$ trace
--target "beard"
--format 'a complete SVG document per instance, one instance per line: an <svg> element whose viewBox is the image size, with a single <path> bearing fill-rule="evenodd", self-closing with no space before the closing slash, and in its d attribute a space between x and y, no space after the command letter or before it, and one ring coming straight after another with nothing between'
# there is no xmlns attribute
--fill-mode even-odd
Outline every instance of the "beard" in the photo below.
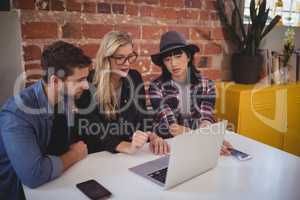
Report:
<svg viewBox="0 0 300 200"><path fill-rule="evenodd" d="M83 92L84 91L79 91L75 93L74 98L75 99L79 99Z"/></svg>

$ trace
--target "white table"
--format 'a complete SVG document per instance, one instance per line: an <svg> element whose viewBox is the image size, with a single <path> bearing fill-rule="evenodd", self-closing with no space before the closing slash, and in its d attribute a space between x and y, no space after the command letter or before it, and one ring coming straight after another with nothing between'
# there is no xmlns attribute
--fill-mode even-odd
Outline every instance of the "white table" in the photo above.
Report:
<svg viewBox="0 0 300 200"><path fill-rule="evenodd" d="M60 177L35 189L31 189L24 187L25 193L28 200L56 200L63 199L78 200L89 199L75 187L75 184L90 179L95 179L113 193L111 199L194 199L203 199L207 200L214 199L245 199L254 200L258 199L267 200L300 200L300 158L263 144L231 132L227 132L225 138L231 142L237 148L252 155L254 159L247 161L239 161L232 157L220 157L218 166L212 170L178 186L167 191L163 191L159 186L130 172L128 168L159 157L150 153L146 148L134 155L114 154L103 152L92 154L69 169Z"/></svg>

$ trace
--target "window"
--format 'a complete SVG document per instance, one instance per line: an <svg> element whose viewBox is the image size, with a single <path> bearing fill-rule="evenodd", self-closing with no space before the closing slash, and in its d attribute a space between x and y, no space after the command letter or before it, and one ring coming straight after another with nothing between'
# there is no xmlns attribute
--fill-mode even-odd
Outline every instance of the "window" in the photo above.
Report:
<svg viewBox="0 0 300 200"><path fill-rule="evenodd" d="M279 15L282 16L282 25L287 26L296 26L300 27L300 0L267 0L267 8L270 8L268 23L275 15ZM244 13L244 23L247 24L250 22L250 11L249 9L251 0L245 0Z"/></svg>

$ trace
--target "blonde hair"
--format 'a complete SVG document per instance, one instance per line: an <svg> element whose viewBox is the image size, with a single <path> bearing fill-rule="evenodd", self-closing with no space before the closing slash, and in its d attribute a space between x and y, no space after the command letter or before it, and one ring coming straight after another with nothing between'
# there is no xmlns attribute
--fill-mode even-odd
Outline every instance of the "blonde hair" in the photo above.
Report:
<svg viewBox="0 0 300 200"><path fill-rule="evenodd" d="M101 44L96 56L96 60L95 73L94 77L93 82L96 86L96 90L95 95L100 107L101 112L104 112L106 117L113 120L116 116L117 102L118 101L115 93L113 84L111 80L111 65L109 59L117 50L118 48L127 44L132 44L132 40L128 33L124 32L115 31L111 31L104 36L101 42Z"/></svg>

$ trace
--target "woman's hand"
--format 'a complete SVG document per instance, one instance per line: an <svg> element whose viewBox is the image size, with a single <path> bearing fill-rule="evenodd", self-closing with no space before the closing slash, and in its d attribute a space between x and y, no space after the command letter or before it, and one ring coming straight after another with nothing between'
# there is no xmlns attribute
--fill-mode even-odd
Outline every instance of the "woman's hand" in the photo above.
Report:
<svg viewBox="0 0 300 200"><path fill-rule="evenodd" d="M156 155L161 155L168 154L170 151L170 147L168 143L165 140L158 136L154 133L149 133L149 138L150 142L149 145L150 151Z"/></svg>
<svg viewBox="0 0 300 200"><path fill-rule="evenodd" d="M139 150L143 147L145 143L147 143L149 135L147 135L149 134L141 131L136 131L133 135L131 143L131 151L129 152L133 153L137 152Z"/></svg>
<svg viewBox="0 0 300 200"><path fill-rule="evenodd" d="M123 153L131 154L135 153L143 147L144 145L148 140L149 135L147 133L140 131L136 131L133 135L132 140L133 141L129 142L124 141L119 144L116 148L116 151Z"/></svg>
<svg viewBox="0 0 300 200"><path fill-rule="evenodd" d="M232 146L228 141L224 140L221 148L220 155L224 155L227 156L231 155L231 153L229 149L234 147L232 147Z"/></svg>

